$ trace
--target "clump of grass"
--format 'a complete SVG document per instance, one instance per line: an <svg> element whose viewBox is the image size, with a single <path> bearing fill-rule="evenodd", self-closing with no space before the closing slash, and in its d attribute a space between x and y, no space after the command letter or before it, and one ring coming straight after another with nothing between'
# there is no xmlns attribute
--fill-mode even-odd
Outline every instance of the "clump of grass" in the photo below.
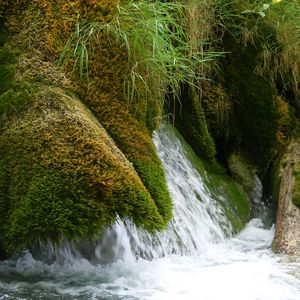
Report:
<svg viewBox="0 0 300 300"><path fill-rule="evenodd" d="M71 58L75 60L74 67L79 67L80 75L88 74L89 54L105 33L112 43L118 43L127 53L130 66L130 72L126 78L124 85L127 99L130 103L139 98L140 91L143 91L143 95L158 99L163 104L164 97L168 92L178 97L181 84L196 85L202 75L200 67L210 61L219 54L212 52L206 52L194 46L189 39L190 34L187 29L186 14L187 8L194 3L185 4L177 2L145 1L134 1L130 0L118 6L115 15L109 23L94 21L82 21L79 16L76 23L76 29L67 42L62 52L59 62L60 64Z"/></svg>
<svg viewBox="0 0 300 300"><path fill-rule="evenodd" d="M239 39L246 46L250 43L256 47L259 51L255 72L259 75L268 79L274 86L280 81L285 90L293 90L295 94L299 94L300 66L300 3L298 0L282 1L273 1L257 0L253 1L247 0L231 0L230 2L223 0L215 0L215 12L221 28L225 28L232 35Z"/></svg>

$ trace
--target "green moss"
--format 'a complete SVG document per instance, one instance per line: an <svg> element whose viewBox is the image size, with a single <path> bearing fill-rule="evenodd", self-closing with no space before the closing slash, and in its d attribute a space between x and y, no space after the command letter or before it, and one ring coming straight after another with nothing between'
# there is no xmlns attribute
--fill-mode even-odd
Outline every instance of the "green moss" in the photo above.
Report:
<svg viewBox="0 0 300 300"><path fill-rule="evenodd" d="M3 48L0 48L0 94L4 93L6 91L12 86L12 82L14 74L14 71L12 65L14 63L15 59L15 55L11 53L12 52L8 50Z"/></svg>
<svg viewBox="0 0 300 300"><path fill-rule="evenodd" d="M284 167L285 163L283 158L281 154L280 156L275 159L272 165L271 172L271 192L272 200L277 203L278 203L279 199L279 195L281 182L282 178L282 170Z"/></svg>
<svg viewBox="0 0 300 300"><path fill-rule="evenodd" d="M298 163L294 168L294 181L292 193L292 201L299 209L300 207L300 164Z"/></svg>
<svg viewBox="0 0 300 300"><path fill-rule="evenodd" d="M16 87L10 89L4 93L0 95L0 115L4 115L4 114L8 116L14 112L18 112L25 108L30 103L32 99L30 97L30 91L33 87L33 85L26 85L28 86L19 87L14 86Z"/></svg>
<svg viewBox="0 0 300 300"><path fill-rule="evenodd" d="M243 186L245 190L249 195L253 192L254 186L253 168L241 154L232 154L229 159L228 164L229 169L233 178L242 186Z"/></svg>
<svg viewBox="0 0 300 300"><path fill-rule="evenodd" d="M282 152L281 152L273 163L271 171L271 190L272 200L278 204L281 185L283 178L285 181L289 178L285 178L292 167L294 181L292 189L292 200L295 205L299 207L300 201L299 203L300 187L299 183L300 181L300 165L297 160L299 155L297 152L297 144L299 139L300 133L298 125L297 125L293 133L293 135L289 142ZM284 185L291 184L288 182L283 182Z"/></svg>
<svg viewBox="0 0 300 300"><path fill-rule="evenodd" d="M55 56L61 48L62 40L72 27L71 18L75 11L69 9L69 4L57 3L59 9L55 10L46 0L33 3L29 2L20 16L13 15L6 20L12 24L10 29L11 39L1 43L0 56L0 198L0 256L3 257L30 246L37 239L49 239L56 243L60 242L62 235L71 240L90 238L114 222L117 215L131 220L138 226L152 232L165 228L172 215L172 203L166 184L164 171L156 153L150 134L157 125L157 116L161 114L161 109L153 99L143 99L138 106L128 104L124 96L124 82L128 69L128 59L122 50L105 38L95 45L95 52L91 57L91 79L86 85L75 76L71 78L54 66ZM95 13L91 2L83 4L79 3L73 4L86 15L94 17ZM72 90L78 92L84 101L93 111L95 116L75 97ZM96 3L113 9L118 1ZM61 16L65 13L70 18L61 22ZM16 43L21 51L16 50Z"/></svg>
<svg viewBox="0 0 300 300"><path fill-rule="evenodd" d="M226 86L228 92L231 96L233 103L234 130L231 134L229 141L232 150L241 150L246 154L247 158L252 164L257 165L262 173L266 172L270 162L274 156L274 150L277 145L276 135L277 131L277 120L279 117L278 110L275 102L276 90L264 79L254 74L253 63L257 58L258 53L256 48L248 46L245 50L232 39L228 37L226 44L229 48L225 50L232 52L224 65Z"/></svg>
<svg viewBox="0 0 300 300"><path fill-rule="evenodd" d="M102 203L91 198L91 194L81 182L75 178L69 175L61 173L48 171L45 175L32 180L31 186L20 203L10 211L9 223L5 227L3 239L3 243L7 252L11 253L23 249L37 240L45 240L49 239L57 243L62 236L64 236L71 240L75 238L80 239L93 236L99 233L99 230L103 224L112 224L115 219L113 214L108 212L106 206Z"/></svg>
<svg viewBox="0 0 300 300"><path fill-rule="evenodd" d="M5 125L0 135L0 230L2 234L0 238L0 248L8 255L30 246L37 239L49 239L58 244L63 234L70 240L90 238L100 233L101 229L111 225L115 220L117 215L131 220L138 226L152 232L163 229L166 225L166 220L171 217L171 206L167 207L169 196L164 179L164 175L160 163L151 167L152 160L148 160L149 164L140 170L140 174L145 174L144 181L150 183L147 190L132 166L124 157L92 114L73 96L68 95L61 89L41 85L31 90L29 97L34 100L20 113L14 110L10 111L9 118L5 118ZM4 120L4 115L0 115L0 121ZM161 195L168 195L164 200ZM160 188L164 193L160 194Z"/></svg>
<svg viewBox="0 0 300 300"><path fill-rule="evenodd" d="M180 102L173 102L171 108L170 113L175 111L175 126L182 134L187 141L192 147L196 154L201 157L210 161L214 161L216 152L214 142L208 130L204 113L202 106L201 107L200 97L192 87L185 87L182 91Z"/></svg>
<svg viewBox="0 0 300 300"><path fill-rule="evenodd" d="M155 155L151 161L147 162L147 160L141 161L134 161L135 168L142 179L146 188L149 192L157 207L160 214L164 220L170 220L172 216L172 203L170 200L170 196L166 184L165 175L160 161Z"/></svg>
<svg viewBox="0 0 300 300"><path fill-rule="evenodd" d="M26 90L32 88L31 84L22 83L18 83L14 80L16 64L20 51L14 43L10 42L11 38L10 34L3 28L0 32L0 115L4 114L9 115L12 111L17 111L29 102L29 92Z"/></svg>
<svg viewBox="0 0 300 300"><path fill-rule="evenodd" d="M209 131L214 139L217 147L219 142L221 142L222 147L228 138L231 128L230 122L232 118L232 103L227 93L223 86L222 80L223 79L219 78L213 83L209 81L204 81L202 84L202 92L201 103L203 107ZM218 149L218 152L224 150L222 149Z"/></svg>
<svg viewBox="0 0 300 300"><path fill-rule="evenodd" d="M107 49L108 46L103 39L104 44L97 54L97 67L92 74L93 79L89 82L88 86L83 86L80 92L85 99L87 104L126 157L132 164L157 207L159 212L163 219L164 226L166 226L170 220L172 215L172 201L167 188L164 171L161 164L150 136L149 132L154 129L154 114L156 114L156 109L151 103L147 103L146 99L141 98L136 113L139 116L139 111L145 109L150 114L150 110L151 106L155 111L147 118L149 122L144 118L145 114L139 117L136 117L133 111L134 105L130 108L124 98L123 85L123 79L118 70L127 68L127 62L121 59L122 55L118 54L117 50L111 48ZM116 60L119 60L119 65L112 63ZM96 60L96 56L91 58ZM152 125L149 124L151 118ZM101 60L98 56L101 55ZM98 72L98 67L101 73Z"/></svg>

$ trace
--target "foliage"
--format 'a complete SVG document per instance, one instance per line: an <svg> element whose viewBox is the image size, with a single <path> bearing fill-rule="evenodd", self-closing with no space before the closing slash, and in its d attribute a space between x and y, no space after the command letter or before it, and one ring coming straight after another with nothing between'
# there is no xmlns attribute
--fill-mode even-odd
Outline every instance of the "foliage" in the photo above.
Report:
<svg viewBox="0 0 300 300"><path fill-rule="evenodd" d="M300 29L299 25L300 19L300 4L298 0L282 1L273 1L273 3L263 0L257 0L253 1L247 0L233 0L229 1L223 0L216 0L215 4L216 18L219 20L220 28L224 28L233 36L245 45L251 44L259 49L259 55L253 59L256 65L255 69L256 73L265 77L275 86L279 81L285 90L294 90L295 94L298 94L300 67Z"/></svg>
<svg viewBox="0 0 300 300"><path fill-rule="evenodd" d="M89 64L89 54L93 49L94 45L98 43L102 33L106 34L113 44L118 43L120 47L126 50L130 65L130 71L125 81L126 97L129 103L138 98L142 90L145 96L150 95L162 103L165 95L171 93L178 96L181 84L186 83L193 85L201 78L200 66L213 59L218 54L211 52L200 52L189 42L185 20L185 10L187 5L175 2L163 2L133 1L129 0L122 4L117 6L117 12L110 22L87 21L81 23L79 17L76 26L76 30L69 39L65 46L60 59L60 64L71 57L75 58L75 66L78 65L81 74L88 70Z"/></svg>

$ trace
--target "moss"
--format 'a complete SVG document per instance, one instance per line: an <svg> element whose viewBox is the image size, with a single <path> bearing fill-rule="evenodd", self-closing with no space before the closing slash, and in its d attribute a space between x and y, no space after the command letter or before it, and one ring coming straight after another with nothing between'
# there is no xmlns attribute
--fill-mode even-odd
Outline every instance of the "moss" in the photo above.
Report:
<svg viewBox="0 0 300 300"><path fill-rule="evenodd" d="M233 41L229 36L226 44L229 48L225 50L232 52L224 67L225 73L226 88L233 102L234 126L234 131L229 141L231 145L232 150L240 150L247 155L251 163L258 166L260 172L264 174L274 156L277 143L276 139L278 112L275 100L276 94L276 90L264 79L254 74L253 66L252 62L257 58L257 50L253 47L248 47L244 49Z"/></svg>
<svg viewBox="0 0 300 300"><path fill-rule="evenodd" d="M29 105L32 99L30 97L30 90L34 87L29 85L27 86L20 87L12 89L11 89L1 95L0 96L0 115L6 115L8 116L15 112L19 112L23 109Z"/></svg>
<svg viewBox="0 0 300 300"><path fill-rule="evenodd" d="M8 90L12 85L12 83L14 75L14 71L12 66L16 58L16 54L9 50L2 47L1 49L0 47L0 94L1 94Z"/></svg>
<svg viewBox="0 0 300 300"><path fill-rule="evenodd" d="M150 193L155 202L157 207L160 214L164 220L170 220L172 216L172 203L170 200L170 196L167 189L165 175L160 161L157 157L153 155L152 159L148 161L146 160L134 161L135 168L140 175L143 181L145 186Z"/></svg>
<svg viewBox="0 0 300 300"><path fill-rule="evenodd" d="M273 202L278 203L279 198L280 188L282 177L282 175L279 168L280 162L280 158L277 158L273 163L271 174L271 193L272 201L275 201Z"/></svg>
<svg viewBox="0 0 300 300"><path fill-rule="evenodd" d="M278 113L277 124L277 130L276 137L277 143L280 147L284 147L287 141L291 135L293 130L296 126L296 120L294 110L288 103L284 97L282 96L277 96L276 99L276 105Z"/></svg>
<svg viewBox="0 0 300 300"><path fill-rule="evenodd" d="M172 215L172 203L166 184L164 171L149 134L157 125L156 117L161 108L153 106L152 99L144 99L139 106L129 104L125 101L123 83L128 71L128 62L123 50L106 39L101 40L100 44L95 46L95 52L91 57L91 76L89 82L82 82L74 73L70 78L68 72L72 70L72 63L59 70L54 63L77 17L76 9L79 9L83 16L92 19L97 15L100 21L111 17L117 1L79 1L75 0L67 3L56 1L24 1L24 8L18 15L14 12L5 19L9 32L10 40L4 42L0 52L1 66L0 121L0 230L2 234L0 238L0 255L3 257L30 246L37 239L49 239L59 244L62 234L71 240L92 237L114 222L117 215L123 218L129 218L137 225L151 232L165 228ZM94 113L89 112L74 95L72 90L77 92ZM119 148L115 144L109 135L113 138Z"/></svg>
<svg viewBox="0 0 300 300"><path fill-rule="evenodd" d="M11 212L9 219L9 226L4 226L3 245L8 253L12 253L16 251L21 250L31 245L34 241L51 239L54 242L58 242L61 237L64 236L69 239L82 239L99 233L99 230L103 224L111 224L114 220L114 215L108 213L107 208L103 203L94 201L90 193L81 182L70 176L62 173L48 171L46 174L34 179L29 189L22 200Z"/></svg>
<svg viewBox="0 0 300 300"><path fill-rule="evenodd" d="M172 218L172 202L167 188L164 171L156 153L154 146L149 136L146 128L142 126L133 118L130 115L122 103L112 100L110 106L98 103L97 107L93 107L93 111L102 122L103 125L110 135L114 140L127 158L133 165L156 204L165 224Z"/></svg>
<svg viewBox="0 0 300 300"><path fill-rule="evenodd" d="M164 220L165 226L171 218L172 214L172 202L166 184L164 171L161 164L150 136L149 135L149 127L153 129L153 124L147 128L147 121L140 117L136 117L132 110L135 106L130 108L127 104L124 94L123 85L125 73L122 72L128 69L128 63L123 52L117 49L115 45L109 44L104 36L101 45L90 58L92 66L91 73L91 77L88 84L83 83L78 89L79 93L84 97L86 103L116 143L126 157L133 165L137 172L156 204L160 213ZM142 106L146 103L142 101Z"/></svg>
<svg viewBox="0 0 300 300"><path fill-rule="evenodd" d="M293 171L294 169L294 181L292 193L292 201L299 209L300 207L300 163L298 162L299 163L295 165Z"/></svg>
<svg viewBox="0 0 300 300"><path fill-rule="evenodd" d="M230 126L231 126L230 122L232 117L233 104L228 95L224 87L221 79L217 79L215 83L208 81L204 81L202 84L202 92L201 103L203 107L209 131L216 142L221 141L223 145L224 145L229 136L231 130Z"/></svg>
<svg viewBox="0 0 300 300"><path fill-rule="evenodd" d="M182 93L180 101L176 101L171 103L170 113L173 113L176 127L182 134L187 141L192 147L197 154L199 156L210 161L214 161L216 152L214 142L208 130L206 121L203 109L200 101L200 97L194 89L194 88L185 86L182 90Z"/></svg>
<svg viewBox="0 0 300 300"><path fill-rule="evenodd" d="M131 164L127 161L101 126L93 116L74 96L70 96L61 89L41 85L29 93L34 102L20 113L13 110L3 126L0 137L0 214L1 220L0 229L2 233L0 243L5 252L9 254L29 246L37 239L49 239L58 243L63 235L70 239L85 239L100 233L101 229L112 224L118 214L122 218L129 218L139 226L152 232L164 228L170 215L159 211L160 202L154 202L152 196L145 187ZM156 186L149 186L149 190L166 187ZM151 183L156 184L158 180Z"/></svg>
<svg viewBox="0 0 300 300"><path fill-rule="evenodd" d="M292 194L292 201L297 205L299 197L299 179L300 169L298 161L293 158L297 143L300 135L299 126L297 123L294 131L291 138L288 143L283 150L282 150L274 161L272 165L270 177L271 177L271 192L272 200L278 203L280 190L282 181L284 178L284 174L291 168L292 168L294 180ZM298 155L298 153L295 154Z"/></svg>

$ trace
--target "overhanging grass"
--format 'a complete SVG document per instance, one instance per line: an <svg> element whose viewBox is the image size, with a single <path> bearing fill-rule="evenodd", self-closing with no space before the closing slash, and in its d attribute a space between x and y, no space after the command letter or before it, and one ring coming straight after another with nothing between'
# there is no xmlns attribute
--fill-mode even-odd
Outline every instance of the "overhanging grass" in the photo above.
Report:
<svg viewBox="0 0 300 300"><path fill-rule="evenodd" d="M60 64L71 58L75 60L74 67L78 67L81 75L88 74L89 60L89 53L93 50L93 46L99 42L102 34L106 34L113 44L118 43L127 53L130 65L130 71L124 83L126 98L130 104L137 99L137 101L142 90L143 95L158 99L163 105L163 99L168 92L178 96L181 84L186 83L193 85L197 84L202 75L200 67L217 57L218 53L201 51L190 42L187 28L185 12L189 4L173 2L169 3L158 1L129 1L117 6L117 11L113 19L108 23L93 21L82 21L79 16L76 23L76 29L67 42L62 52L59 62Z"/></svg>
<svg viewBox="0 0 300 300"><path fill-rule="evenodd" d="M256 64L255 70L257 74L266 77L273 84L280 82L285 90L292 90L297 94L299 93L300 67L300 2L296 0L271 1L259 0L252 1L248 0L233 0L229 1L223 0L215 0L215 11L220 27L224 29L241 41L245 46L250 43L261 50L258 57L253 59Z"/></svg>

